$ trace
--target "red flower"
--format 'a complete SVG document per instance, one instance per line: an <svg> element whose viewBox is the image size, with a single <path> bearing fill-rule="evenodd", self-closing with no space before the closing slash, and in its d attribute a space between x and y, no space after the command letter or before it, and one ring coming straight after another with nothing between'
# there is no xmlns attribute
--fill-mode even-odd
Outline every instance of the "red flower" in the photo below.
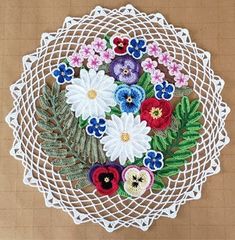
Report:
<svg viewBox="0 0 235 240"><path fill-rule="evenodd" d="M140 118L141 116L141 121L145 120L147 123L147 125L153 129L159 130L163 130L167 128L170 124L171 123L172 109L171 103L165 100L158 100L155 98L149 98L142 102L140 112L141 110Z"/></svg>
<svg viewBox="0 0 235 240"><path fill-rule="evenodd" d="M114 37L112 40L113 49L116 54L119 55L124 55L127 51L127 47L129 43L129 39L128 38Z"/></svg>
<svg viewBox="0 0 235 240"><path fill-rule="evenodd" d="M119 187L119 183L121 179L121 166L119 169L118 166L113 164L107 165L96 164L90 169L89 176L91 182L95 185L98 192L103 195L111 195L115 193L118 189Z"/></svg>

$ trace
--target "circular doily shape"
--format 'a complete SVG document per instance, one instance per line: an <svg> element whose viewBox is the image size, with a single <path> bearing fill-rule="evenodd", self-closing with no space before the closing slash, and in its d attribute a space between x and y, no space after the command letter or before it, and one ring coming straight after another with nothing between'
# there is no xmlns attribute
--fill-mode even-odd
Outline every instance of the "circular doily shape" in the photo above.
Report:
<svg viewBox="0 0 235 240"><path fill-rule="evenodd" d="M131 4L119 9L108 10L98 6L88 15L81 18L67 17L62 27L56 32L42 34L40 47L33 53L23 57L24 70L19 80L14 84L10 88L14 101L14 107L5 119L13 129L14 139L13 147L9 153L21 161L25 169L24 176L24 183L37 188L44 194L46 206L50 207L61 208L71 216L76 224L90 221L98 223L110 232L123 226L128 227L133 226L146 231L154 220L161 216L175 218L180 206L189 200L201 198L202 185L209 176L220 172L220 165L219 158L221 150L229 141L225 128L225 119L229 111L228 106L223 102L220 94L224 85L224 81L214 73L210 66L210 53L199 48L191 41L188 30L175 27L167 22L163 16L159 13L148 15L137 10ZM202 105L203 119L203 132L191 159L176 177L168 179L168 184L166 188L157 192L151 192L146 196L130 199L121 197L117 195L111 197L105 196L99 197L94 189L89 191L75 190L70 181L64 180L61 175L54 171L52 166L48 160L48 156L43 152L38 141L38 133L36 126L35 105L41 90L52 71L62 59L67 57L77 49L78 45L88 42L96 37L106 35L121 34L133 37L144 37L149 41L154 40L158 42L159 46L168 51L172 57L183 64L183 69L190 77L194 91L197 95Z"/></svg>

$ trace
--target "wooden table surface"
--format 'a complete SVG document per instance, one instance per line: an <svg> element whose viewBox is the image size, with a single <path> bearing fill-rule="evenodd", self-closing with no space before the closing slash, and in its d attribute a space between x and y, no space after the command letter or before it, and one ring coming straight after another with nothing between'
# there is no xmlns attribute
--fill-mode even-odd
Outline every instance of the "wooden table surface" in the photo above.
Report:
<svg viewBox="0 0 235 240"><path fill-rule="evenodd" d="M79 0L0 0L0 7L0 136L0 240L17 239L49 240L90 239L116 239L120 240L125 239L182 239L192 240L197 239L231 239L235 240L235 144L234 140L235 132L235 116L233 112L235 105L235 0L147 0L129 1L115 0L111 1ZM41 33L54 31L61 26L66 16L81 16L90 12L97 4L109 8L117 8L130 2L140 10L148 13L155 12L160 12L172 23L176 26L187 28L190 32L192 40L197 42L198 46L212 52L212 69L225 80L225 87L222 94L224 99L229 105L232 111L227 119L226 126L232 142L221 152L221 172L214 176L210 177L203 187L202 196L200 200L189 202L182 207L176 219L170 219L162 218L154 223L147 232L132 228L128 229L122 229L110 234L99 226L91 223L79 225L75 225L70 217L62 211L45 207L43 196L35 189L23 185L23 168L20 162L12 158L9 154L13 139L11 130L3 120L12 107L12 100L8 87L18 79L22 70L22 56L32 52L39 46Z"/></svg>

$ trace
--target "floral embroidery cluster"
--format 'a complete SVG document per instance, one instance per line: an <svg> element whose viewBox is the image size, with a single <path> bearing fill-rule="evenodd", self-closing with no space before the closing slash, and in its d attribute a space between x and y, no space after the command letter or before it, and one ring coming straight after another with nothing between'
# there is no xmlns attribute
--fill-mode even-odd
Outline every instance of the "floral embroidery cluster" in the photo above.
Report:
<svg viewBox="0 0 235 240"><path fill-rule="evenodd" d="M103 38L96 38L91 43L81 45L78 51L73 53L63 62L58 65L52 72L58 84L66 84L66 95L67 101L76 118L80 118L86 122L85 130L89 136L97 138L101 143L109 162L102 164L96 163L90 168L88 176L90 181L101 195L110 195L116 193L121 186L128 196L135 197L140 197L148 190L152 188L156 174L164 167L164 154L150 145L153 135L170 127L173 116L173 106L171 101L177 88L185 88L188 84L189 76L184 73L182 64L176 62L170 54L162 49L156 41L148 42L143 38L131 38L124 36L113 36L107 39ZM144 76L151 80L144 82L141 86L140 79ZM151 89L150 93L146 90L149 85ZM75 72L79 72L79 76L75 76Z"/></svg>

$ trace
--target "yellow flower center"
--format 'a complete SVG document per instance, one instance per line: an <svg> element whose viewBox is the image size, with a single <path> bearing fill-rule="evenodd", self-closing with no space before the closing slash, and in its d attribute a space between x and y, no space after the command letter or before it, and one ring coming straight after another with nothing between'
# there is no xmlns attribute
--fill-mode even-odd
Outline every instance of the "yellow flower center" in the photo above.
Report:
<svg viewBox="0 0 235 240"><path fill-rule="evenodd" d="M157 119L161 117L162 115L162 109L160 108L151 107L153 108L150 110L150 114L153 119Z"/></svg>
<svg viewBox="0 0 235 240"><path fill-rule="evenodd" d="M95 90L91 89L92 90L89 90L87 94L88 98L93 99L95 99L97 95L97 92Z"/></svg>
<svg viewBox="0 0 235 240"><path fill-rule="evenodd" d="M110 181L111 180L107 177L105 177L104 179L104 183L105 181L106 183Z"/></svg>
<svg viewBox="0 0 235 240"><path fill-rule="evenodd" d="M126 142L130 140L130 137L128 133L124 132L121 134L121 140L124 142Z"/></svg>
<svg viewBox="0 0 235 240"><path fill-rule="evenodd" d="M128 96L126 100L128 103L132 103L132 97L130 96Z"/></svg>
<svg viewBox="0 0 235 240"><path fill-rule="evenodd" d="M122 47L120 48L124 47L124 44L123 43L119 43L118 46L118 47Z"/></svg>

